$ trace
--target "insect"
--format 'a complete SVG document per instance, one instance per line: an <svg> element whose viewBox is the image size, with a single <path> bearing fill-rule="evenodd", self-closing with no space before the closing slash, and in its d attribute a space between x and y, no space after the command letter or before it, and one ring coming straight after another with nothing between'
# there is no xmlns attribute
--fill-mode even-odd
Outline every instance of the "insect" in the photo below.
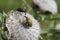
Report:
<svg viewBox="0 0 60 40"><path fill-rule="evenodd" d="M23 23L26 24L26 27L29 26L31 27L32 25L31 20L30 22L29 18L26 17L26 10L27 9L19 8L18 7L17 11L22 12L24 12L25 14L26 22Z"/></svg>
<svg viewBox="0 0 60 40"><path fill-rule="evenodd" d="M22 12L26 12L26 9L20 8L18 8L17 11Z"/></svg>

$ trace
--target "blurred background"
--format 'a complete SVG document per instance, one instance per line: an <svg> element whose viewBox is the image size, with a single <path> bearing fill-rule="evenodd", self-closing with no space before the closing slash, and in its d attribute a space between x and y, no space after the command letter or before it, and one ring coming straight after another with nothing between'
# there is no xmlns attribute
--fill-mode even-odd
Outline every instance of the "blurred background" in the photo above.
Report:
<svg viewBox="0 0 60 40"><path fill-rule="evenodd" d="M42 38L43 39L39 38L39 40L60 40L60 30L58 28L56 31L56 26L59 22L60 24L60 0L56 0L58 8L58 12L57 15L39 15L36 13L37 12L33 10L35 9L32 9L33 4L32 6L32 0L0 0L0 40L8 40L8 33L9 35L7 28L5 27L6 15L7 13L8 15L8 12L12 10L16 10L18 8L22 8L27 10L27 12L34 16L36 20L37 19L38 20L41 26L41 33L40 35ZM5 11L6 14L4 14Z"/></svg>

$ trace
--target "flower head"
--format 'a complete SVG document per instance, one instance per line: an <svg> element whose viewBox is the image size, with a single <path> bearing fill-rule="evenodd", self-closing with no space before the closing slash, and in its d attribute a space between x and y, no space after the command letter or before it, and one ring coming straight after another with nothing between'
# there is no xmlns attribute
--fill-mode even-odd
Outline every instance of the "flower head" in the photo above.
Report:
<svg viewBox="0 0 60 40"><path fill-rule="evenodd" d="M51 12L52 14L56 14L58 10L57 9L57 5L55 1L56 0L33 0L34 3L38 6L39 6L40 10L42 10L44 12Z"/></svg>
<svg viewBox="0 0 60 40"><path fill-rule="evenodd" d="M40 34L40 26L37 20L36 19L35 20L33 16L27 13L26 14L26 16L25 13L23 12L14 11L12 12L8 12L10 13L8 18L6 20L6 26L8 29L10 35L10 37L12 33L13 35L12 39L15 40L15 39L18 40L38 40L38 38ZM29 25L27 25L26 21L27 21L28 20ZM25 16L27 17L27 20L26 20ZM32 26L29 26L30 25Z"/></svg>

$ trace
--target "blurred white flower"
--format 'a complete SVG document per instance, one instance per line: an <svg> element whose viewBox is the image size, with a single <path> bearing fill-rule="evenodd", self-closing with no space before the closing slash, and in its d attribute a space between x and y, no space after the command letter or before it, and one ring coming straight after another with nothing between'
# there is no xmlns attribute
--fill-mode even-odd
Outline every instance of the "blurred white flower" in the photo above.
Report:
<svg viewBox="0 0 60 40"><path fill-rule="evenodd" d="M14 11L12 12L8 12L10 13L8 18L6 20L6 26L8 29L10 36L12 35L12 37L13 35L12 40L38 40L40 33L40 26L37 20L35 20L33 16L27 13L26 12L26 17L28 17L32 22L32 26L31 27L27 26L24 26L23 22L24 23L25 20L26 22L25 13L23 12ZM28 27L30 28L27 28Z"/></svg>
<svg viewBox="0 0 60 40"><path fill-rule="evenodd" d="M56 0L33 0L34 4L38 5L41 11L42 10L43 12L47 12L46 11L53 13L51 14L56 14L58 10L57 9L57 5L55 1Z"/></svg>
<svg viewBox="0 0 60 40"><path fill-rule="evenodd" d="M60 31L60 23L57 23L56 26L56 30Z"/></svg>

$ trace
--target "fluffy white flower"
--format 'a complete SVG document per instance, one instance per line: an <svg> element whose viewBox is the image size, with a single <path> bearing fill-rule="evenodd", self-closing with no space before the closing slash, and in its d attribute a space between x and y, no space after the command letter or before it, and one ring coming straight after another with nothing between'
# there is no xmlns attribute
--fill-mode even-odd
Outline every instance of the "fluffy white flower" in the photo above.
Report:
<svg viewBox="0 0 60 40"><path fill-rule="evenodd" d="M6 20L6 26L8 29L10 36L12 34L13 35L12 40L38 40L40 33L40 26L37 20L35 20L33 16L27 13L26 12L26 17L28 17L32 22L32 26L31 27L27 26L30 28L28 28L25 26L24 26L23 22L26 21L25 17L25 13L23 12L14 11L12 12L8 12L10 13L8 18Z"/></svg>
<svg viewBox="0 0 60 40"><path fill-rule="evenodd" d="M33 0L34 3L39 6L40 10L44 11L44 12L48 11L52 13L52 14L56 14L57 12L57 5L55 1L56 0Z"/></svg>
<svg viewBox="0 0 60 40"><path fill-rule="evenodd" d="M60 23L57 23L56 26L56 28L59 32L60 30Z"/></svg>

